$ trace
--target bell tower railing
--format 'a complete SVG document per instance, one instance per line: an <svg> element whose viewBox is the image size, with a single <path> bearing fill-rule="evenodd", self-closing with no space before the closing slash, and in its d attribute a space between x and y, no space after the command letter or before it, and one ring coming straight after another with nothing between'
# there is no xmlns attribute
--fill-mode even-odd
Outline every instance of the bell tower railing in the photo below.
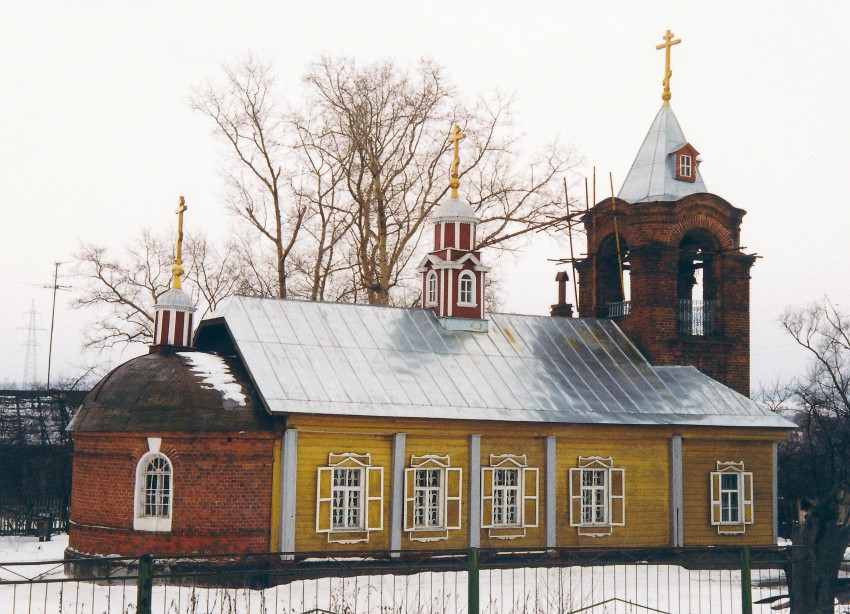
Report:
<svg viewBox="0 0 850 614"><path fill-rule="evenodd" d="M631 301L621 301L619 302L612 302L606 303L606 317L611 318L623 317L631 314Z"/></svg>
<svg viewBox="0 0 850 614"><path fill-rule="evenodd" d="M677 301L677 334L696 336L712 336L715 332L715 321L716 301L711 300L705 301L681 299Z"/></svg>

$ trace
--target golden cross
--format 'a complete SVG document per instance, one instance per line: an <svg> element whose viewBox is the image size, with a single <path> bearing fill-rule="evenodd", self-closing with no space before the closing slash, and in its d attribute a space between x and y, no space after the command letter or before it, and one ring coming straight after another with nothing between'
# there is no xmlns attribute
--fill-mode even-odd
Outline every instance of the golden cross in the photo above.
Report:
<svg viewBox="0 0 850 614"><path fill-rule="evenodd" d="M670 30L668 29L663 37L665 41L663 44L656 46L656 50L665 49L665 76L662 82L664 89L662 96L664 106L669 106L669 100L671 99L670 86L670 78L672 75L672 71L670 67L670 61L671 55L670 48L674 45L681 43L681 39L672 40L674 36Z"/></svg>
<svg viewBox="0 0 850 614"><path fill-rule="evenodd" d="M183 234L183 212L187 210L184 197L180 195L179 200L179 204L176 212L178 216L178 225L175 262L172 267L173 281L172 287L176 289L181 289L181 277L184 273L181 257Z"/></svg>
<svg viewBox="0 0 850 614"><path fill-rule="evenodd" d="M451 198L458 199L459 176L458 172L459 166L459 141L467 136L466 134L462 133L460 127L456 124L453 130L453 134L448 139L448 141L453 143L454 147L453 160L451 167L451 177L449 185L451 189Z"/></svg>

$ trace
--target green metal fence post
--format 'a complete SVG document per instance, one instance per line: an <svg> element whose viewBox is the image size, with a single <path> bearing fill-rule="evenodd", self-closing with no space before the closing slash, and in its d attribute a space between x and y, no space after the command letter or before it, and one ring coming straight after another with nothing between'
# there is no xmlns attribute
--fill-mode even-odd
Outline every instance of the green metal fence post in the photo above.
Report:
<svg viewBox="0 0 850 614"><path fill-rule="evenodd" d="M752 614L753 609L751 568L750 563L750 552L748 546L743 546L741 550L741 584L742 614Z"/></svg>
<svg viewBox="0 0 850 614"><path fill-rule="evenodd" d="M152 556L148 554L144 554L139 559L139 566L137 582L137 614L152 614Z"/></svg>
<svg viewBox="0 0 850 614"><path fill-rule="evenodd" d="M479 548L468 548L468 614L478 614L479 610Z"/></svg>

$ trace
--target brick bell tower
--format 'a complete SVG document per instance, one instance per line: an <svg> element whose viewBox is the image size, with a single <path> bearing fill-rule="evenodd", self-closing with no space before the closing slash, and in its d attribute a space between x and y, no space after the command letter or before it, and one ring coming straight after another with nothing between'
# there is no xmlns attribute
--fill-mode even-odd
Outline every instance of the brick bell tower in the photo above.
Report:
<svg viewBox="0 0 850 614"><path fill-rule="evenodd" d="M459 141L466 136L456 124L449 139L454 144L454 157L451 169L450 198L444 200L438 205L432 218L434 229L434 250L426 255L417 269L422 275L422 289L423 305L434 310L443 327L450 330L486 331L488 326L484 309L484 289L485 275L491 270L480 262L480 251L475 249L478 218L469 203L458 196L459 178Z"/></svg>
<svg viewBox="0 0 850 614"><path fill-rule="evenodd" d="M749 291L750 270L757 256L743 253L740 241L741 221L746 212L707 190L700 172L698 150L686 140L669 103L670 47L678 43L668 29L663 45L667 58L662 107L655 118L618 195L598 202L583 218L587 234L587 258L577 263L580 317L612 317L653 365L691 365L744 395L750 395Z"/></svg>

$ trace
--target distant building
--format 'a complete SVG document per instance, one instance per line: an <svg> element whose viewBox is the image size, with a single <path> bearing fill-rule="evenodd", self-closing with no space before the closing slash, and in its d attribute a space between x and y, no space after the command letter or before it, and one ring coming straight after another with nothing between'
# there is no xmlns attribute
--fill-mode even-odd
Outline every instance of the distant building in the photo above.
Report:
<svg viewBox="0 0 850 614"><path fill-rule="evenodd" d="M74 439L74 477L69 552L95 555L153 553L452 549L469 547L656 547L714 545L772 545L776 538L776 445L795 425L748 400L748 278L752 257L740 253L738 232L743 212L704 190L696 149L684 140L666 98L617 200L602 200L585 215L590 253L580 265L580 319L485 313L483 290L488 269L475 246L477 219L471 206L457 195L457 143L462 136L456 129L452 192L433 215L433 249L420 264L424 309L412 309L236 297L201 323L189 348L192 308L179 285L161 298L152 353L119 366L93 389L70 428ZM620 267L630 272L631 298Z"/></svg>

